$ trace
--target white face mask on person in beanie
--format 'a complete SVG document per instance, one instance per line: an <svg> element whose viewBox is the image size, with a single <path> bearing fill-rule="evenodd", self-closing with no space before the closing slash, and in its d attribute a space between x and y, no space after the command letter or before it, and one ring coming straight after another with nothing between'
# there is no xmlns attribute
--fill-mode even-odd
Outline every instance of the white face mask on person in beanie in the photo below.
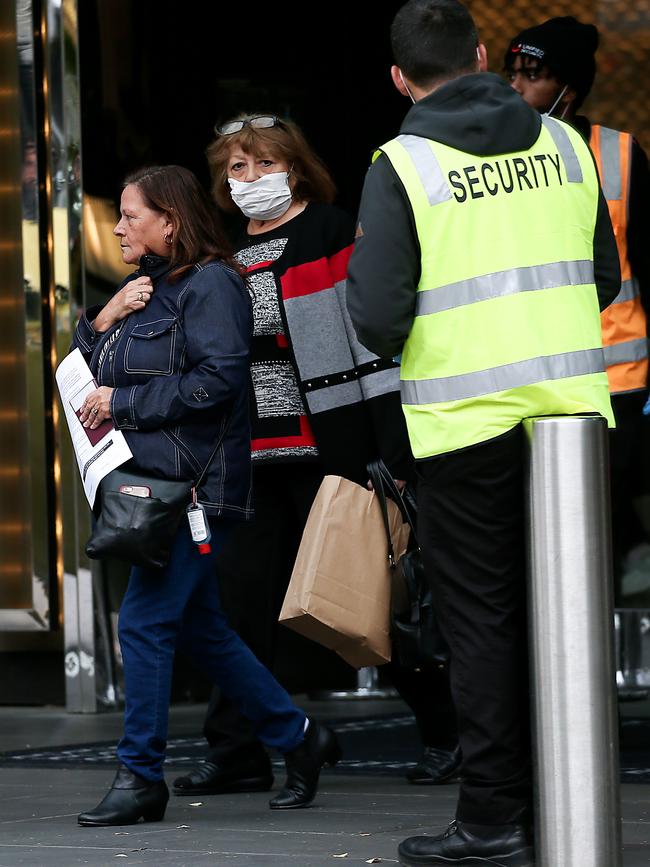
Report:
<svg viewBox="0 0 650 867"><path fill-rule="evenodd" d="M544 117L545 116L553 116L553 112L556 107L568 89L568 85L565 85L561 91L557 98L551 107L547 111L542 113ZM564 108L561 114L559 115L560 119L563 119L570 104L567 104Z"/></svg>
<svg viewBox="0 0 650 867"><path fill-rule="evenodd" d="M292 192L288 182L288 172L270 172L251 182L244 182L229 177L228 182L230 186L232 200L247 218L264 221L276 219L283 215L291 205L292 199Z"/></svg>

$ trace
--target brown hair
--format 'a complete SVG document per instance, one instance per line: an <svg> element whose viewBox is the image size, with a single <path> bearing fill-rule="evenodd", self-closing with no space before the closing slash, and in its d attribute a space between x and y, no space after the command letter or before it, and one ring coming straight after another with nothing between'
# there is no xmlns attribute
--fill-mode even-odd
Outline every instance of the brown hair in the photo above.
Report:
<svg viewBox="0 0 650 867"><path fill-rule="evenodd" d="M134 185L149 208L167 215L172 224L172 243L169 248L172 270L169 280L176 280L196 263L203 263L216 259L224 262L240 273L242 269L234 259L232 250L222 227L220 218L208 195L192 172L180 165L145 167L131 174L125 180L123 186Z"/></svg>
<svg viewBox="0 0 650 867"><path fill-rule="evenodd" d="M240 132L228 135L217 134L217 138L208 148L206 152L212 176L213 185L212 190L215 201L224 211L238 210L231 198L228 183L228 163L232 147L236 145L245 153L257 156L268 155L283 161L291 168L290 181L294 201L319 201L331 203L336 195L336 188L327 168L310 146L298 126L291 121L279 119L274 127L259 129L246 124ZM241 114L232 120L247 120L258 115Z"/></svg>

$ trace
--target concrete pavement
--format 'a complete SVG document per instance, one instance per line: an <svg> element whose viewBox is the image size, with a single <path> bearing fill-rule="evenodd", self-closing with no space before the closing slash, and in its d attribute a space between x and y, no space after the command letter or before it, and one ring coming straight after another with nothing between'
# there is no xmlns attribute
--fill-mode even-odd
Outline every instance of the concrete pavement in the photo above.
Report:
<svg viewBox="0 0 650 867"><path fill-rule="evenodd" d="M111 865L155 865L161 867L203 867L209 865L245 867L334 867L338 865L397 864L397 843L408 835L442 831L453 814L457 786L451 785L430 789L408 785L401 777L324 775L315 805L305 810L278 812L268 810L268 794L225 795L199 798L171 798L164 822L118 828L80 828L75 821L78 812L95 806L108 788L114 772L109 768L68 769L24 767L0 767L0 867L107 867ZM0 750L50 746L60 743L89 742L117 736L121 723L120 714L86 717L66 715L61 709L0 708ZM650 785L625 784L621 789L623 802L624 867L650 866ZM171 730L176 736L199 733L202 708L188 706L173 709ZM378 705L347 704L344 710L351 716L375 712ZM167 783L187 768L166 768ZM400 706L391 701L385 705L393 712ZM543 867L579 867L583 865L539 865ZM339 705L334 715L342 715Z"/></svg>

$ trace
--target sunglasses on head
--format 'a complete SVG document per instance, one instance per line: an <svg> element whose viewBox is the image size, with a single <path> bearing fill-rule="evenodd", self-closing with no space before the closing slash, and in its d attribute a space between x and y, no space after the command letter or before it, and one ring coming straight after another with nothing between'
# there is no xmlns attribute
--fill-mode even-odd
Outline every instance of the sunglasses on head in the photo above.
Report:
<svg viewBox="0 0 650 867"><path fill-rule="evenodd" d="M277 125L282 125L280 120L275 115L261 115L248 118L226 122L220 126L215 126L216 133L220 135L229 135L237 133L243 130L246 124L256 129L266 129L271 128Z"/></svg>

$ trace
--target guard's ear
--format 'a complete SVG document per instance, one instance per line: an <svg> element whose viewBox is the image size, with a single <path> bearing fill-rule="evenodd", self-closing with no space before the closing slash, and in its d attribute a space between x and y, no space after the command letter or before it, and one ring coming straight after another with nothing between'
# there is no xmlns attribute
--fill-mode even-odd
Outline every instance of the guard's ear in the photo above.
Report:
<svg viewBox="0 0 650 867"><path fill-rule="evenodd" d="M404 96L408 97L409 95L407 88L403 81L403 75L399 67L394 64L391 68L391 77L394 85L399 92Z"/></svg>
<svg viewBox="0 0 650 867"><path fill-rule="evenodd" d="M483 43L479 43L477 47L478 69L479 72L487 72L489 68L488 65L488 61L487 48Z"/></svg>

